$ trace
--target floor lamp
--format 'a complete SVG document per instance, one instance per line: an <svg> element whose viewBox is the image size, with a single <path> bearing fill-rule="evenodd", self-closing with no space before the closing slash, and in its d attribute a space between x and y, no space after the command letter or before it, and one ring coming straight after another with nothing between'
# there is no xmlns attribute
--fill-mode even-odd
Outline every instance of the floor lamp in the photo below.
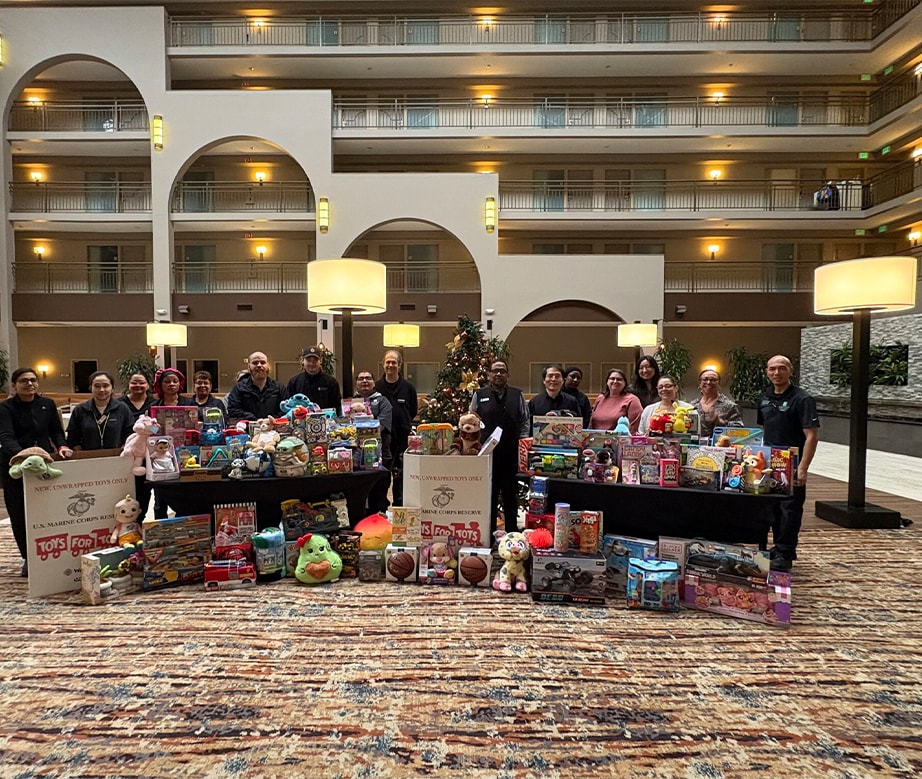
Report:
<svg viewBox="0 0 922 779"><path fill-rule="evenodd" d="M849 314L853 316L853 345L852 349L848 501L816 501L815 512L818 517L847 528L897 528L902 525L899 512L865 502L867 443L868 392L870 383L870 313L899 311L914 308L916 296L917 259L908 255L859 259L827 264L816 269L814 284L814 312L821 315L836 315Z"/></svg>
<svg viewBox="0 0 922 779"><path fill-rule="evenodd" d="M635 347L635 366L640 360L642 355L641 348L658 345L658 326L654 323L647 323L636 322L632 323L619 325L617 329L617 342L619 347Z"/></svg>
<svg viewBox="0 0 922 779"><path fill-rule="evenodd" d="M342 315L343 334L342 355L342 389L344 397L352 397L354 378L352 316L378 314L386 312L386 266L382 263L363 259L333 258L310 261L307 266L307 287L308 309L316 313Z"/></svg>
<svg viewBox="0 0 922 779"><path fill-rule="evenodd" d="M148 347L163 348L163 368L171 367L172 359L172 347L187 347L187 326L181 323L161 322L151 322L146 325L146 339Z"/></svg>
<svg viewBox="0 0 922 779"><path fill-rule="evenodd" d="M420 343L420 325L412 324L398 323L385 325L383 329L383 346L401 349L419 347Z"/></svg>

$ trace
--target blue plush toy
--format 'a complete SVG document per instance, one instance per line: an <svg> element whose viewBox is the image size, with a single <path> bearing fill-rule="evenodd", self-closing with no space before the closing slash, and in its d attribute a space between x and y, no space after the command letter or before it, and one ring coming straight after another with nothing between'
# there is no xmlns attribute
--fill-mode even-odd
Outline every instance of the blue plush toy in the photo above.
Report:
<svg viewBox="0 0 922 779"><path fill-rule="evenodd" d="M290 422L294 421L296 408L303 408L312 413L321 411L320 407L305 395L297 392L288 399L281 402L280 407L281 412L287 417Z"/></svg>
<svg viewBox="0 0 922 779"><path fill-rule="evenodd" d="M618 420L617 424L615 428L614 433L618 435L630 435L629 419L625 416L621 416Z"/></svg>

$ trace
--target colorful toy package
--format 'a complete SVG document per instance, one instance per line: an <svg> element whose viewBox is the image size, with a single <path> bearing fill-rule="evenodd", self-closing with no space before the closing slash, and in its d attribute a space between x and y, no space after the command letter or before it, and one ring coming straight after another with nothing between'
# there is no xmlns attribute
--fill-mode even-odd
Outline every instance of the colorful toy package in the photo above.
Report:
<svg viewBox="0 0 922 779"><path fill-rule="evenodd" d="M677 562L664 560L629 558L626 595L628 607L672 612L680 610L678 586L679 568Z"/></svg>

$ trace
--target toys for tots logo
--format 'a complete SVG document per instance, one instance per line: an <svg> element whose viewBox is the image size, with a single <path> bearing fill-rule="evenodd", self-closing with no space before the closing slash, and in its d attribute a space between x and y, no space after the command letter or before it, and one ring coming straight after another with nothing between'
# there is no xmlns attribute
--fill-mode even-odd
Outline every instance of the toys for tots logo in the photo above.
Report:
<svg viewBox="0 0 922 779"><path fill-rule="evenodd" d="M445 508L450 505L455 496L455 492L453 488L444 484L436 488L431 499L433 506L437 508Z"/></svg>

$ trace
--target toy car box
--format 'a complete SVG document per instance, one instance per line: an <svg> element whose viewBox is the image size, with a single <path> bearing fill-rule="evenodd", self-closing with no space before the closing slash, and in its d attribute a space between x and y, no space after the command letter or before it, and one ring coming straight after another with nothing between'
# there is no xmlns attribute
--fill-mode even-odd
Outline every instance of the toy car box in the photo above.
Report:
<svg viewBox="0 0 922 779"><path fill-rule="evenodd" d="M605 559L601 554L585 555L574 551L560 552L548 549L540 549L533 552L532 571L532 599L537 602L558 602L603 605L605 601Z"/></svg>
<svg viewBox="0 0 922 779"><path fill-rule="evenodd" d="M633 557L643 560L657 557L658 541L626 536L607 534L602 539L602 551L606 564L606 597L625 599L627 591L627 579L629 558Z"/></svg>
<svg viewBox="0 0 922 779"><path fill-rule="evenodd" d="M528 472L532 475L561 478L579 478L580 456L578 449L571 449L536 446L528 452Z"/></svg>

